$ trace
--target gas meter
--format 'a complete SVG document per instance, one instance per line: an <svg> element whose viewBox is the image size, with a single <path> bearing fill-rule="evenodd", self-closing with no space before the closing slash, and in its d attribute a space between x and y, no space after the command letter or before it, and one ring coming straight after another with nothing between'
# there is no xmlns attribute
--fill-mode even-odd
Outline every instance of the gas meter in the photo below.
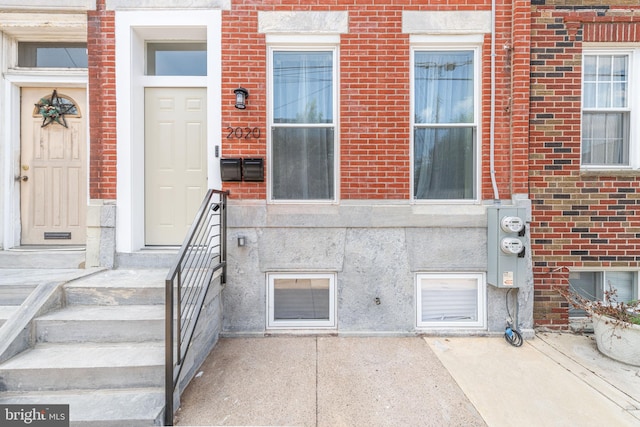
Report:
<svg viewBox="0 0 640 427"><path fill-rule="evenodd" d="M513 207L498 207L490 206L487 211L488 224L487 231L488 253L487 282L493 286L502 287L519 287L526 278L526 262L524 257L526 252L525 244L526 240L526 209Z"/></svg>

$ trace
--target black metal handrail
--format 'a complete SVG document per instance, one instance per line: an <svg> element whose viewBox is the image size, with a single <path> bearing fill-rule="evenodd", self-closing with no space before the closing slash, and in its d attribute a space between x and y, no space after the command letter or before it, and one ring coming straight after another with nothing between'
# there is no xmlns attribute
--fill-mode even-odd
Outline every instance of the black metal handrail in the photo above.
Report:
<svg viewBox="0 0 640 427"><path fill-rule="evenodd" d="M203 304L215 273L220 270L222 284L226 283L226 203L229 192L209 189L182 245L176 261L167 276L165 283L166 300L165 335L165 425L173 426L174 406L174 394Z"/></svg>

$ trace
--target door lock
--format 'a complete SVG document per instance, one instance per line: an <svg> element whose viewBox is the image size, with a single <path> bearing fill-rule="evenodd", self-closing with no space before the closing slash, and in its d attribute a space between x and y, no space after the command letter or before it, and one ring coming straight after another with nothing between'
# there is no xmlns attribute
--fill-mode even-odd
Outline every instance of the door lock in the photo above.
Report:
<svg viewBox="0 0 640 427"><path fill-rule="evenodd" d="M14 179L17 181L21 181L25 182L29 180L28 176L18 176Z"/></svg>

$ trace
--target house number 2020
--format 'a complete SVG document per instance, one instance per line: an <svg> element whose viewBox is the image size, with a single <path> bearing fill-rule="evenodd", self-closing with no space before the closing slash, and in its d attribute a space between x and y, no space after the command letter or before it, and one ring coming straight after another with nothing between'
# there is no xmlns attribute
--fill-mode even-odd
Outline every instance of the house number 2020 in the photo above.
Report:
<svg viewBox="0 0 640 427"><path fill-rule="evenodd" d="M259 139L260 137L260 128L256 127L236 127L226 126L227 132L228 132L226 138L229 139L237 138L238 139L252 139L250 138Z"/></svg>

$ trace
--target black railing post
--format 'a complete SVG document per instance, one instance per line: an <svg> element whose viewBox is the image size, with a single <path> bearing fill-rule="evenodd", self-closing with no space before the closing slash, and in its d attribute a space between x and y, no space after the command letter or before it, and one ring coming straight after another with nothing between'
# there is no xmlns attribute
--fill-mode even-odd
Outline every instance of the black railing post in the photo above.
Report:
<svg viewBox="0 0 640 427"><path fill-rule="evenodd" d="M170 270L165 281L165 414L164 419L165 425L173 426L174 404L174 395L184 364L210 285L215 273L220 270L221 285L226 283L226 242L227 232L226 203L229 192L209 189L181 247L176 261ZM219 262L215 265L215 257L206 256L216 247L210 243L217 238L220 242L219 251ZM211 201L213 194L218 194L221 200L213 206ZM211 234L218 227L217 234Z"/></svg>
<svg viewBox="0 0 640 427"><path fill-rule="evenodd" d="M174 338L173 309L173 279L166 279L165 284L165 345L165 403L164 424L167 426L173 426L173 396L174 386L173 373L174 362L173 353L174 349L173 342Z"/></svg>
<svg viewBox="0 0 640 427"><path fill-rule="evenodd" d="M220 240L221 248L221 260L220 260L223 265L222 274L222 285L226 284L226 277L227 267L226 263L227 259L227 197L230 191L227 191L221 194L222 205L221 230L221 236Z"/></svg>

